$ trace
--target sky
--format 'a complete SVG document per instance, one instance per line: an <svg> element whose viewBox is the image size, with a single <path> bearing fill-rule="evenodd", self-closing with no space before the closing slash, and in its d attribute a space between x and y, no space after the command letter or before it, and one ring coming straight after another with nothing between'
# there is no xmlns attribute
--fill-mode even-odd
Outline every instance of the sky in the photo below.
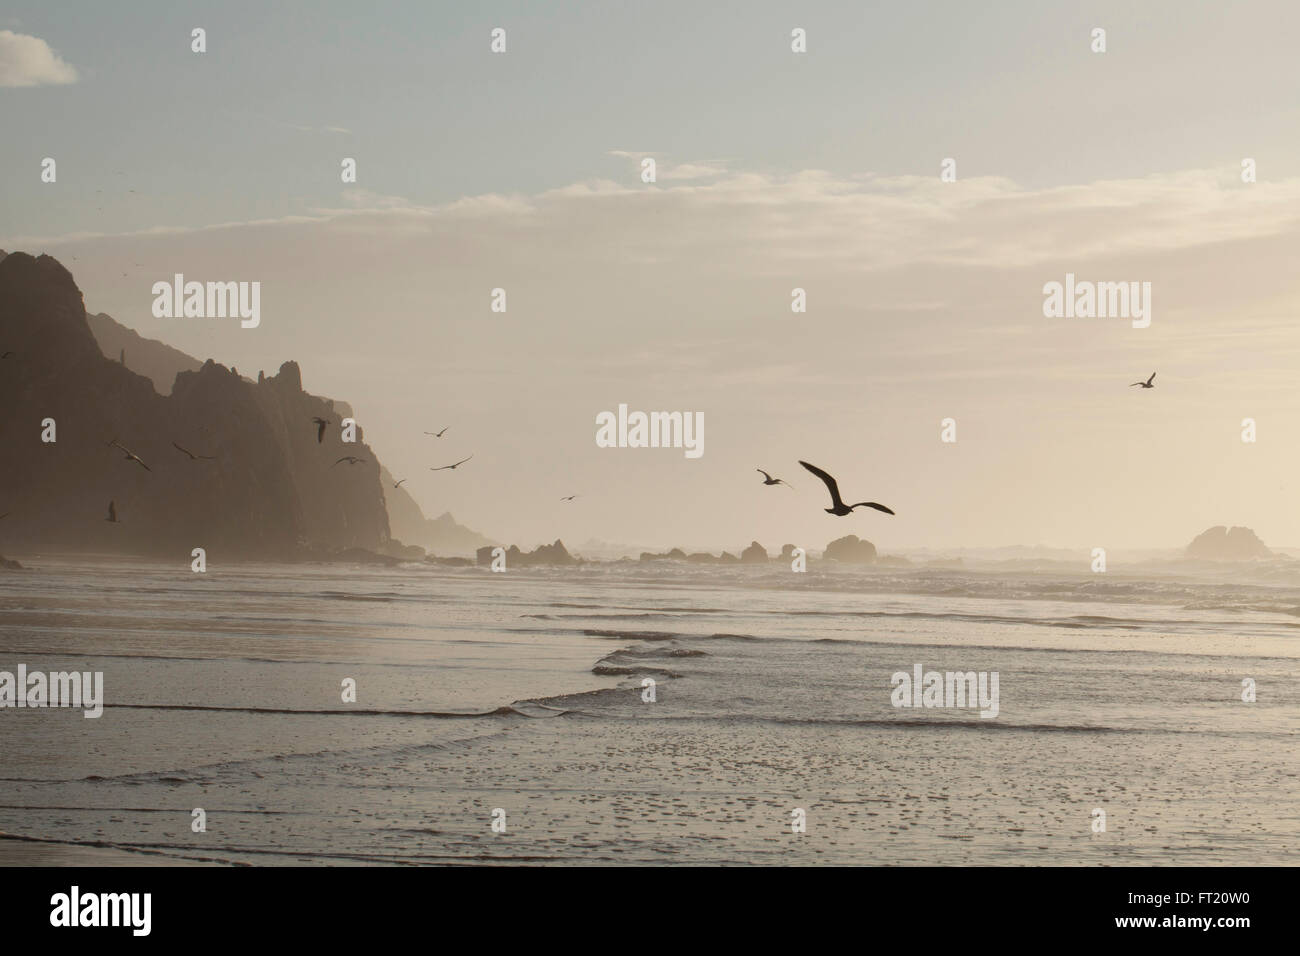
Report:
<svg viewBox="0 0 1300 956"><path fill-rule="evenodd" d="M1249 525L1269 544L1300 543L1296 382L1300 356L1300 102L1292 39L1300 30L1300 5L1288 2L744 3L9 3L0 17L0 248L55 255L72 270L91 312L106 312L142 334L252 374L298 360L307 390L350 402L372 448L425 509L526 548L553 539L736 550L752 541L816 548L852 532L888 551L1020 544L1083 548L1178 548L1211 524ZM152 285L179 272L194 280L261 282L261 325L216 318L155 318ZM622 404L634 410L703 412L704 450L596 447L596 416ZM1043 315L1045 283L1078 280L1151 282L1151 322ZM898 512L827 516L828 496L799 458L837 474L848 501L876 500ZM340 181L342 158L357 160L357 182ZM193 28L206 29L207 52L191 52ZM806 30L807 53L791 51L792 29ZM792 289L806 290L807 312L791 312ZM642 158L655 158L657 181L641 181ZM490 52L495 27L506 30L506 53ZM490 310L494 288L506 289L507 312ZM41 182L44 158L57 160L57 181ZM763 487L757 467L795 487ZM943 419L956 420L956 442L941 442ZM955 159L956 182L941 181L943 159ZM1243 419L1256 421L1257 441L1242 442ZM1106 29L1106 52L1093 52L1093 29ZM1244 158L1255 160L1256 182L1241 181ZM456 472L428 469L475 455ZM1129 387L1157 370L1156 389Z"/></svg>

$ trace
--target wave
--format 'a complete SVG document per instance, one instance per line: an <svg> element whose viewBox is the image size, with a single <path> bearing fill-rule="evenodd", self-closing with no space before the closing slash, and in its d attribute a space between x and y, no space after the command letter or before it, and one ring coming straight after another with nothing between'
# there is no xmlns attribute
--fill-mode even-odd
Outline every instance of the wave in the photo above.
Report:
<svg viewBox="0 0 1300 956"><path fill-rule="evenodd" d="M536 702L528 701L498 707L492 710L480 712L455 712L367 709L306 709L166 704L105 704L105 708L170 711L187 711L281 715L318 716L416 717L439 719L476 719L507 716L534 718L545 716L562 716L570 712L557 708L553 708ZM528 713L528 709L541 709L551 712L546 714Z"/></svg>

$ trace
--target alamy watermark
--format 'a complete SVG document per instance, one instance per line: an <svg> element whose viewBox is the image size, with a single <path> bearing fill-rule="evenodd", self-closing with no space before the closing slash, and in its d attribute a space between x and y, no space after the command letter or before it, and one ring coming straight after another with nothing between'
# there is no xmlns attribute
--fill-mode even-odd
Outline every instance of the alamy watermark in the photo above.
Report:
<svg viewBox="0 0 1300 956"><path fill-rule="evenodd" d="M1076 281L1074 273L1067 273L1064 283L1053 281L1047 283L1041 288L1044 296L1043 315L1050 318L1130 318L1134 328L1147 328L1151 322L1151 282L1106 282Z"/></svg>
<svg viewBox="0 0 1300 956"><path fill-rule="evenodd" d="M605 410L596 415L597 432L595 436L596 446L603 448L684 448L686 458L697 459L703 455L704 412L628 412L627 404L619 404L617 414Z"/></svg>
<svg viewBox="0 0 1300 956"><path fill-rule="evenodd" d="M980 718L996 718L999 712L999 672L953 672L923 671L921 664L916 663L910 676L907 672L895 672L890 679L894 689L891 693L891 702L895 708L980 707Z"/></svg>
<svg viewBox="0 0 1300 956"><path fill-rule="evenodd" d="M103 672L28 672L26 664L19 664L16 673L0 670L0 708L85 708L84 717L89 719L100 718L103 710Z"/></svg>

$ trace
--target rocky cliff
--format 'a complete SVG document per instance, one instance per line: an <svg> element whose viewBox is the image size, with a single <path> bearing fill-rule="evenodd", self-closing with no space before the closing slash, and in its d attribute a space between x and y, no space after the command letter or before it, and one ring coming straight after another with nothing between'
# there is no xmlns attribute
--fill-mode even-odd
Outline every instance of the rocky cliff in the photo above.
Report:
<svg viewBox="0 0 1300 956"><path fill-rule="evenodd" d="M176 375L170 395L159 394L150 378L104 355L87 320L81 294L69 272L52 257L13 253L0 260L0 352L13 352L0 367L0 444L7 460L0 472L0 513L10 511L0 538L8 550L83 550L174 555L188 562L191 548L205 547L210 561L224 556L295 557L303 549L382 548L390 536L376 457L364 443L342 444L332 404L303 392L297 365L286 362L278 375L254 385L214 361ZM324 443L317 444L313 416L332 418ZM148 470L110 444L116 439L148 465ZM346 453L367 460L362 465L333 464ZM107 521L109 500L115 502L118 522ZM176 444L201 457L196 460L176 448Z"/></svg>

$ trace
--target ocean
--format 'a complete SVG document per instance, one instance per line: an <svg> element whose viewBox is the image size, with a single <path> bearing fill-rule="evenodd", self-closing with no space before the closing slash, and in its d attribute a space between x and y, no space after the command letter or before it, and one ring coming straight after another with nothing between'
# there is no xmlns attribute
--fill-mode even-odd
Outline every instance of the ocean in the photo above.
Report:
<svg viewBox="0 0 1300 956"><path fill-rule="evenodd" d="M617 563L545 569L210 564L208 571L108 558L19 556L27 570L0 573L0 670L103 672L104 713L88 720L79 709L0 709L0 861L252 864L689 864L1294 865L1300 861L1297 738L1300 728L1300 580L1262 565L1226 573L1148 567L1098 574L1053 568L929 568L742 566ZM996 674L996 717L970 706L901 706L893 675Z"/></svg>

